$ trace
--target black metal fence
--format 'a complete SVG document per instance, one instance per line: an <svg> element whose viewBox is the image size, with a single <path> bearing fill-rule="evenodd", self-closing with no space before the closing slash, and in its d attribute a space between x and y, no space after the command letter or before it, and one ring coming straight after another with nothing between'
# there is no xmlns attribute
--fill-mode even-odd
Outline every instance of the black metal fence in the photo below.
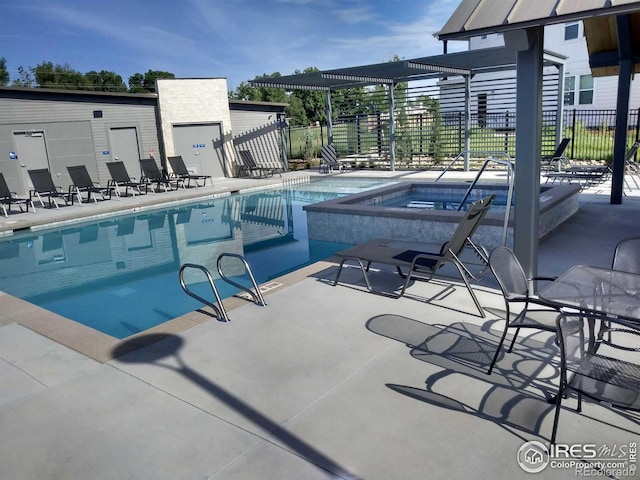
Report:
<svg viewBox="0 0 640 480"><path fill-rule="evenodd" d="M420 169L433 167L445 163L465 150L465 128L464 113L459 112L437 115L425 113L397 115L395 120L396 168ZM350 156L355 163L374 165L389 159L389 114L378 113L373 115L340 116L333 124L333 141L340 157ZM609 162L612 158L615 121L615 110L565 110L563 117L562 137L572 138L566 153L570 159ZM505 152L515 157L515 114L510 112L472 114L470 120L470 151L475 152ZM327 139L326 126L289 129L289 154L291 158L315 157ZM558 114L554 111L545 111L543 115L541 155L551 155L556 147L556 126ZM631 110L628 115L628 136L630 145L640 137L640 110Z"/></svg>
<svg viewBox="0 0 640 480"><path fill-rule="evenodd" d="M596 160L610 162L612 157L614 134L616 119L616 110L565 110L563 121L563 136L572 139L566 152L567 157L578 160ZM628 111L628 143L632 144L640 138L640 109Z"/></svg>

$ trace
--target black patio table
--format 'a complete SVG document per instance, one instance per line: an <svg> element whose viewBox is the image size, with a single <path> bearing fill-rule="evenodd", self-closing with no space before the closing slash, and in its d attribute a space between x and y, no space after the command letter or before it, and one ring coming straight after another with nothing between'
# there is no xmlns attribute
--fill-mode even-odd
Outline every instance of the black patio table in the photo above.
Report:
<svg viewBox="0 0 640 480"><path fill-rule="evenodd" d="M538 293L540 298L551 305L578 310L588 315L605 320L608 318L622 320L634 328L640 328L640 275L631 273L582 265L572 267L552 282L543 287Z"/></svg>

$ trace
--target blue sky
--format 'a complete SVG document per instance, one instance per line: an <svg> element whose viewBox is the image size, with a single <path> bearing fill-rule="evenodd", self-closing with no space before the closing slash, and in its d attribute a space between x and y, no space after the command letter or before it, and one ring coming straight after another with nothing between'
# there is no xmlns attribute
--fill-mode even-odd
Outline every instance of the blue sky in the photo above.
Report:
<svg viewBox="0 0 640 480"><path fill-rule="evenodd" d="M396 54L403 59L442 53L442 44L433 37L454 11L461 0L209 0L0 0L2 27L0 31L0 57L5 57L12 79L17 76L18 66L32 67L44 61L68 65L84 73L91 70L110 70L120 74L126 83L131 74L153 70L170 71L180 78L226 77L231 91L241 82L266 73L280 72L284 76L312 66L323 70L388 61ZM450 44L449 52L467 47L462 43Z"/></svg>

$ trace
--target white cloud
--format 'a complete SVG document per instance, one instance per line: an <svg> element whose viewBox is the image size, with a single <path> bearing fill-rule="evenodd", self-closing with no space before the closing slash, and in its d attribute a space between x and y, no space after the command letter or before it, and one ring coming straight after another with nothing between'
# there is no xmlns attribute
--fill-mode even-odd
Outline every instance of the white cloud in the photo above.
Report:
<svg viewBox="0 0 640 480"><path fill-rule="evenodd" d="M339 21L349 24L353 24L373 22L377 19L376 13L372 11L370 7L364 7L359 7L336 9L332 11Z"/></svg>

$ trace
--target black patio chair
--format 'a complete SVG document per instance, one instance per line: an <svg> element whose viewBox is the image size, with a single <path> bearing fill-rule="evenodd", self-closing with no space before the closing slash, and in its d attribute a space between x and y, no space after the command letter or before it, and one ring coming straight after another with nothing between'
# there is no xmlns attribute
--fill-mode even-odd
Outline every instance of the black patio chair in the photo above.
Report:
<svg viewBox="0 0 640 480"><path fill-rule="evenodd" d="M336 170L339 172L342 172L346 170L346 165L342 163L338 160L337 153L333 144L324 145L321 149L321 161L319 167L320 172L330 173Z"/></svg>
<svg viewBox="0 0 640 480"><path fill-rule="evenodd" d="M50 208L54 205L56 209L60 209L56 199L62 199L65 203L65 205L73 204L74 195L73 195L63 191L61 187L55 185L48 169L45 168L41 169L27 170L34 188L30 192L30 201L33 202L33 198L37 198L43 208L46 207L42 197L48 197L48 207Z"/></svg>
<svg viewBox="0 0 640 480"><path fill-rule="evenodd" d="M21 198L17 197L15 192L11 192L5 179L3 173L0 172L0 205L6 218L11 211L11 206L15 204L19 206L21 212L23 212L22 205L26 205L28 211L30 205L35 214L35 208L31 199Z"/></svg>
<svg viewBox="0 0 640 480"><path fill-rule="evenodd" d="M354 261L358 263L369 291L373 292L368 276L369 267L373 262L394 266L405 281L399 296L404 294L412 279L429 280L437 275L438 271L446 265L454 265L482 318L486 317L485 313L470 285L470 280L478 278L485 271L488 260L488 256L484 247L476 244L471 239L495 199L495 195L490 195L472 203L449 240L443 243L438 251L433 251L433 244L411 242L412 247L408 250L402 240L386 239L375 239L335 253L341 260L333 282L334 286L338 284L345 262ZM460 258L466 247L470 247L480 260L481 271L474 274ZM401 269L407 269L406 274ZM403 232L398 232L400 237Z"/></svg>
<svg viewBox="0 0 640 480"><path fill-rule="evenodd" d="M261 177L267 178L271 177L278 168L263 166L258 164L253 156L252 152L249 150L238 150L238 155L241 161L240 172L246 172L249 177L253 176L253 173L257 173Z"/></svg>
<svg viewBox="0 0 640 480"><path fill-rule="evenodd" d="M509 329L516 329L508 350L510 354L521 328L533 328L546 331L554 332L556 328L555 321L559 312L557 308L550 306L538 298L529 288L530 281L553 281L554 277L536 277L532 279L528 279L521 265L512 250L507 247L502 246L495 248L489 257L489 265L501 289L505 303L505 326L500 340L487 374L491 374L500 353L506 336ZM513 304L521 305L520 310L514 312L511 308ZM532 304L544 308L531 308Z"/></svg>
<svg viewBox="0 0 640 480"><path fill-rule="evenodd" d="M81 193L86 191L87 195L86 202L90 202L92 198L95 203L97 203L97 195L101 196L102 200L111 199L111 195L112 189L101 187L99 183L93 182L89 174L85 165L78 165L76 166L67 167L67 168L73 184L69 186L69 194L71 195L75 194L77 197L79 202L83 202Z"/></svg>
<svg viewBox="0 0 640 480"><path fill-rule="evenodd" d="M169 190L173 190L175 184L175 189L178 189L178 184L182 181L179 179L174 179L172 182L167 175L163 174L157 165L154 159L149 158L139 160L143 176L142 175L141 181L149 184L155 184L156 186L151 188L155 194L161 185L166 193Z"/></svg>
<svg viewBox="0 0 640 480"><path fill-rule="evenodd" d="M184 162L183 158L180 156L169 156L167 159L171 167L173 176L182 180L183 187L186 179L186 188L189 188L191 180L194 180L196 186L206 186L206 181L209 180L213 188L213 183L211 175L205 175L195 174L189 171ZM197 182L202 181L202 185Z"/></svg>
<svg viewBox="0 0 640 480"><path fill-rule="evenodd" d="M605 406L630 411L640 411L640 351L638 347L640 340L640 327L612 318L607 318L605 322L578 315L560 315L556 322L560 348L561 365L559 390L556 399L556 407L551 440L551 444L555 443L562 400L568 397L571 392L577 393L577 411L581 412L583 395ZM607 332L606 339L603 335L603 328Z"/></svg>
<svg viewBox="0 0 640 480"><path fill-rule="evenodd" d="M571 138L563 138L552 155L543 157L541 161L541 168L548 171L552 170L561 171L563 166L569 163L569 161L565 154L566 149L571 141Z"/></svg>
<svg viewBox="0 0 640 480"><path fill-rule="evenodd" d="M148 193L148 184L145 182L138 182L134 179L130 177L123 162L121 161L116 161L114 162L107 162L106 165L109 171L111 178L108 183L108 187L114 191L118 197L121 196L120 187L125 187L125 196L127 196L130 188L134 197L136 191L139 195L143 193L142 188L144 188L144 194Z"/></svg>

